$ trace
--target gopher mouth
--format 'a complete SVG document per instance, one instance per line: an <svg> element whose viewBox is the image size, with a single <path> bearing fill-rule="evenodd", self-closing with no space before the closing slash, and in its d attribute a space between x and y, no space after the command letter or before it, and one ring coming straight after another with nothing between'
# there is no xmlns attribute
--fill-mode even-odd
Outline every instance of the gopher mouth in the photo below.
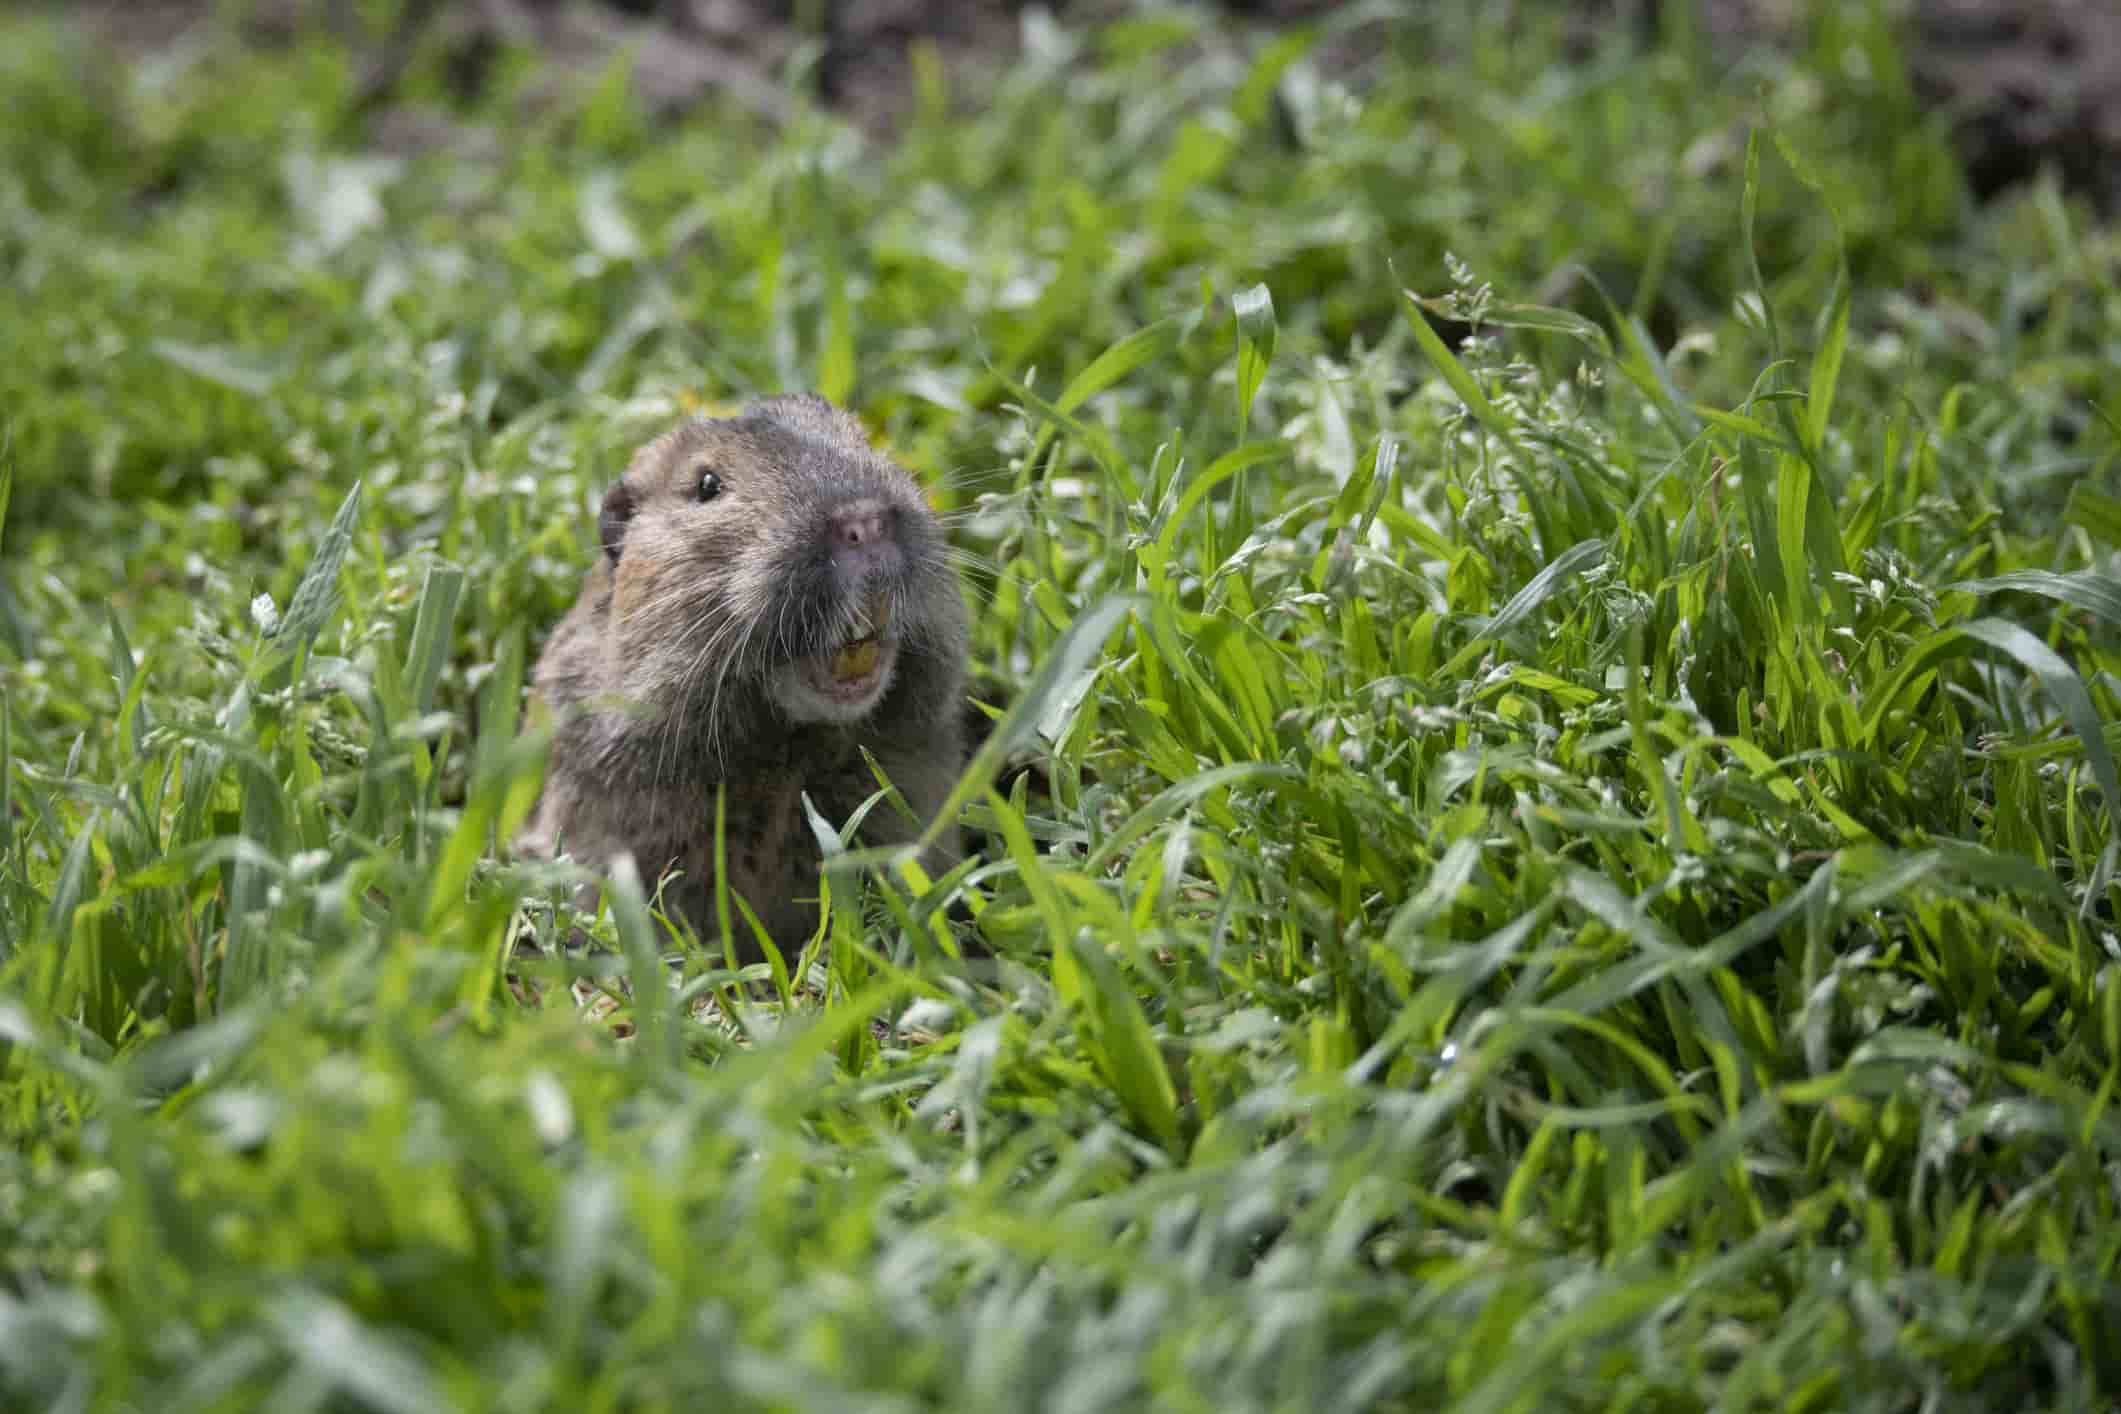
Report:
<svg viewBox="0 0 2121 1414"><path fill-rule="evenodd" d="M888 601L880 599L869 603L836 649L799 660L795 665L795 677L835 717L862 712L881 696L896 660L896 637L890 633L891 617Z"/></svg>
<svg viewBox="0 0 2121 1414"><path fill-rule="evenodd" d="M880 640L872 635L851 642L833 655L830 660L831 677L835 684L848 685L860 684L874 675L881 656Z"/></svg>

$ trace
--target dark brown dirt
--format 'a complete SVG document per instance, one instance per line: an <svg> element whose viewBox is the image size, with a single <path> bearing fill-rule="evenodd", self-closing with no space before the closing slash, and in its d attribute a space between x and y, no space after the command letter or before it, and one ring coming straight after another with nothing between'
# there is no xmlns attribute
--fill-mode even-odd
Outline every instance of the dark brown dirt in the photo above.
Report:
<svg viewBox="0 0 2121 1414"><path fill-rule="evenodd" d="M2052 169L2067 190L2084 195L2108 216L2121 213L2121 0L1912 0L1904 50L1920 96L1949 116L1971 190L1984 200ZM1728 55L1754 44L1790 44L1801 39L1808 9L1805 0L1699 0L1700 31ZM1625 5L1626 0L1586 0L1586 4Z"/></svg>
<svg viewBox="0 0 2121 1414"><path fill-rule="evenodd" d="M808 52L814 96L875 133L888 133L908 107L914 45L930 44L960 93L977 92L981 79L1015 54L1028 0L409 0L393 33L359 35L347 0L250 0L246 31L264 40L319 22L339 29L368 53L361 86L373 140L386 147L421 147L453 138L447 116L402 105L398 82L417 56L438 52L452 84L469 96L505 43L541 47L576 72L596 72L620 53L633 53L635 90L653 109L672 115L715 93L775 122L787 116L790 98L782 80L791 58ZM1951 113L1972 189L1984 198L2050 168L2109 214L2121 212L2121 0L1912 0L1907 51L1923 97ZM213 20L214 0L88 0L73 7L124 57L181 43ZM1699 32L1725 52L1798 39L1808 7L1804 0L1697 0ZM1322 17L1350 0L1222 0L1231 23L1282 24ZM1576 0L1586 39L1617 24L1647 33L1660 10L1654 0ZM1047 8L1075 23L1136 8L1123 0L1048 0Z"/></svg>
<svg viewBox="0 0 2121 1414"><path fill-rule="evenodd" d="M2044 166L2053 167L2068 188L2086 193L2109 214L2121 210L2121 5L2112 0L1921 0L1916 16L1915 79L1928 98L1948 106L1955 119L1970 185L1984 197L2034 176Z"/></svg>

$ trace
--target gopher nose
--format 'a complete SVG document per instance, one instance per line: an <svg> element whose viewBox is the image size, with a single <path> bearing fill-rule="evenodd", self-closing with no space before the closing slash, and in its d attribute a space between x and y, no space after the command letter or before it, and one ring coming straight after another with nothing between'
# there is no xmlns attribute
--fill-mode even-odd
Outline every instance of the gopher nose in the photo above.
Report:
<svg viewBox="0 0 2121 1414"><path fill-rule="evenodd" d="M841 509L832 517L831 532L835 550L855 550L882 541L890 532L890 520L888 508L882 502L862 501Z"/></svg>
<svg viewBox="0 0 2121 1414"><path fill-rule="evenodd" d="M858 576L865 574L870 568L890 563L898 555L896 512L883 501L863 500L843 506L831 515L828 525L828 540L834 560L847 571Z"/></svg>

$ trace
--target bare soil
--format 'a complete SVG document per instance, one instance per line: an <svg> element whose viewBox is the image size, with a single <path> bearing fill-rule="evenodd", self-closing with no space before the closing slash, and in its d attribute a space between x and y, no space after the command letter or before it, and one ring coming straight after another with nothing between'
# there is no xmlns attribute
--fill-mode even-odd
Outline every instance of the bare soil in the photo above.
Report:
<svg viewBox="0 0 2121 1414"><path fill-rule="evenodd" d="M263 41L321 22L342 30L368 53L362 76L363 104L382 147L417 147L459 136L445 116L403 103L399 83L414 58L439 48L452 83L471 93L504 43L534 44L561 60L565 69L598 71L618 53L633 53L635 89L654 109L675 114L716 92L774 122L786 116L790 99L780 77L792 56L809 53L815 96L873 132L887 134L908 107L913 45L930 43L959 92L971 93L1016 52L1029 0L410 0L391 33L357 34L346 0L253 0L245 29ZM1911 0L1907 52L1918 89L1950 115L1972 189L1985 198L2050 168L2109 215L2121 210L2121 0ZM185 41L214 20L214 0L91 0L75 7L122 58ZM1701 31L1728 53L1750 44L1788 42L1798 34L1805 6L1798 0L1698 0ZM1232 24L1286 24L1321 16L1349 0L1223 0ZM1580 0L1580 19L1588 31L1616 23L1648 31L1659 8L1646 0ZM1047 0L1047 7L1069 20L1132 9L1122 0Z"/></svg>

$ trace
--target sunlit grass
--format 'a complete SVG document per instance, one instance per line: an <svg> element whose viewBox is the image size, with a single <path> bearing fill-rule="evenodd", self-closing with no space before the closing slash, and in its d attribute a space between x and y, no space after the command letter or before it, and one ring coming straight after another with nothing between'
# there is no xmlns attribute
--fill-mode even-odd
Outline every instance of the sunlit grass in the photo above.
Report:
<svg viewBox="0 0 2121 1414"><path fill-rule="evenodd" d="M1826 5L1803 52L1729 67L1671 46L1561 61L1563 25L1460 8L1386 33L1364 90L1344 90L1299 41L1227 40L1173 17L1035 37L988 106L953 115L931 91L895 145L870 144L816 114L769 134L720 112L657 128L610 78L558 107L526 106L528 56L464 119L495 140L388 164L360 153L343 56L321 40L76 83L81 57L47 26L0 23L0 93L40 127L0 135L0 404L0 1074L0 1404L40 1409L1357 1408L2081 1408L2116 1390L2121 943L2118 931L2121 241L2043 185L1984 212L1963 205L1937 126L1907 95L1890 29ZM647 887L622 879L600 917L573 915L566 871L496 854L535 793L542 741L518 722L525 670L585 566L591 501L632 444L684 408L799 385L844 397L931 486L978 564L975 669L1001 717L956 799L982 850L944 879L849 855L814 944L740 976L664 931Z"/></svg>

